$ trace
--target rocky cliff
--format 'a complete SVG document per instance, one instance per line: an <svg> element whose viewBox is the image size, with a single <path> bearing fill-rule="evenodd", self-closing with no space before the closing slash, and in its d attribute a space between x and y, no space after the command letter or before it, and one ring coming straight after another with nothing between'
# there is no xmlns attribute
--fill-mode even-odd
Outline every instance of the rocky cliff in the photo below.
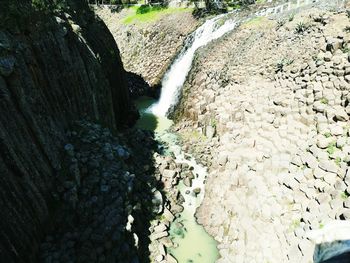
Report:
<svg viewBox="0 0 350 263"><path fill-rule="evenodd" d="M0 224L0 258L5 262L36 262L36 255L42 238L52 220L50 216L59 204L56 200L56 179L65 176L62 167L62 154L63 144L67 139L66 132L76 120L86 119L100 123L112 129L117 129L132 121L133 116L119 51L113 38L104 23L95 17L84 1L75 0L64 6L46 6L46 8L34 8L31 1L11 1L1 3L0 15L1 19L0 36L0 184L1 205Z"/></svg>
<svg viewBox="0 0 350 263"><path fill-rule="evenodd" d="M190 10L186 11L170 13L159 17L161 18L145 22L135 21L132 23L126 23L125 20L129 16L131 11L129 9L125 9L120 12L113 12L106 8L97 8L96 12L106 24L112 33L120 48L121 52L121 56L126 70L132 74L141 76L151 87L155 87L159 85L164 74L182 47L187 36L194 31L201 22L193 17ZM132 87L136 85L135 80L131 74L129 77Z"/></svg>
<svg viewBox="0 0 350 263"><path fill-rule="evenodd" d="M196 149L199 158L210 168L204 201L197 214L199 221L218 242L221 257L217 262L312 262L315 245L310 238L310 231L321 229L333 220L350 220L349 117L350 64L349 59L349 17L341 8L321 9L326 0L314 8L302 10L296 14L290 13L270 19L259 18L251 19L221 39L208 45L199 54L185 86L185 98L182 102L183 116L180 130L185 140L189 142L189 149Z"/></svg>

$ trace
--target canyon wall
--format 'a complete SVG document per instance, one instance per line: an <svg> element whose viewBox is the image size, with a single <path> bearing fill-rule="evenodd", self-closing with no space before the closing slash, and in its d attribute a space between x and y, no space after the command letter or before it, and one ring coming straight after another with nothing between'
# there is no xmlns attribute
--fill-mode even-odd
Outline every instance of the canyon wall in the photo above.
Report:
<svg viewBox="0 0 350 263"><path fill-rule="evenodd" d="M162 77L182 47L187 36L193 32L199 25L201 21L194 18L189 10L179 11L167 14L163 14L149 21L139 21L136 19L131 22L126 22L132 15L133 9L125 9L119 12L114 12L107 8L96 8L96 12L106 24L112 33L120 48L121 52L121 56L126 70L130 73L128 79L131 84L132 91L141 89L133 86L137 86L136 76L141 76L152 88L160 85Z"/></svg>
<svg viewBox="0 0 350 263"><path fill-rule="evenodd" d="M131 123L135 116L130 101L123 68L117 45L107 28L89 9L85 1L71 1L64 11L40 10L33 9L30 1L4 1L0 11L0 142L0 193L1 197L0 232L0 258L5 262L36 262L36 254L41 240L51 220L50 216L57 206L55 181L64 175L61 164L63 144L67 139L66 132L76 120L85 119L100 123L112 129L120 128Z"/></svg>

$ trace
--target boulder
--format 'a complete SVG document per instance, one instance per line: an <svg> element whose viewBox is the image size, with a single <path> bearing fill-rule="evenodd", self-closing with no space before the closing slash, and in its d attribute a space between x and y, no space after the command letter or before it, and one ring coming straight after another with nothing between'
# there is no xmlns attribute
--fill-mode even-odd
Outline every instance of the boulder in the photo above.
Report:
<svg viewBox="0 0 350 263"><path fill-rule="evenodd" d="M156 190L153 193L152 203L154 207L153 206L153 211L158 214L160 214L163 210L163 197L160 191Z"/></svg>
<svg viewBox="0 0 350 263"><path fill-rule="evenodd" d="M164 170L162 173L162 174L164 177L173 179L177 174L177 172L175 170L165 169Z"/></svg>

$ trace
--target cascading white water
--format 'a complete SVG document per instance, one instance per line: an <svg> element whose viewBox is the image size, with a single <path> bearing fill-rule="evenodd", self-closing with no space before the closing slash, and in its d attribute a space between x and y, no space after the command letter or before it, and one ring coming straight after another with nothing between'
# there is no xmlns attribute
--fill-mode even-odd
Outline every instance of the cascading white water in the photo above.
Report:
<svg viewBox="0 0 350 263"><path fill-rule="evenodd" d="M152 113L157 116L165 117L173 110L179 101L181 95L182 87L191 68L192 63L196 50L201 47L231 31L235 28L238 22L234 17L229 19L228 18L232 13L219 15L207 21L201 26L188 38L187 42L177 58L165 75L162 80L162 89L160 98L157 103L153 104L147 111ZM298 8L302 6L321 1L322 0L291 0L286 3L273 7L261 10L256 13L257 16L267 16L276 14ZM223 24L222 22L223 18L227 20Z"/></svg>
<svg viewBox="0 0 350 263"><path fill-rule="evenodd" d="M189 43L187 43L171 67L165 75L162 81L162 89L159 101L149 109L152 113L158 116L166 116L176 105L178 103L182 87L186 79L188 72L190 71L195 52L199 48L209 43L209 42L222 36L226 33L234 29L236 25L236 21L233 19L229 19L222 23L222 19L229 14L224 14L215 17L207 21L194 32L189 39Z"/></svg>

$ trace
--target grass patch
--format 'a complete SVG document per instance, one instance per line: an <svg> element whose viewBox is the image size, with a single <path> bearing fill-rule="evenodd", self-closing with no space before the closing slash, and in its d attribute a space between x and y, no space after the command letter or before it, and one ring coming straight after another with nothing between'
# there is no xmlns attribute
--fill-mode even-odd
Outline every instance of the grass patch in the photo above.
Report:
<svg viewBox="0 0 350 263"><path fill-rule="evenodd" d="M258 17L256 17L251 19L242 25L249 26L258 25L264 21L265 20L266 22L267 18L266 17L260 16Z"/></svg>
<svg viewBox="0 0 350 263"><path fill-rule="evenodd" d="M327 138L329 138L333 135L329 132L327 132L323 135Z"/></svg>
<svg viewBox="0 0 350 263"><path fill-rule="evenodd" d="M327 98L323 98L319 101L323 104L328 104L329 102Z"/></svg>
<svg viewBox="0 0 350 263"><path fill-rule="evenodd" d="M342 161L340 157L337 157L335 160L336 165L340 167L341 165L341 161Z"/></svg>
<svg viewBox="0 0 350 263"><path fill-rule="evenodd" d="M341 193L340 196L343 200L346 200L349 196L349 194L348 193L344 191L344 192Z"/></svg>
<svg viewBox="0 0 350 263"><path fill-rule="evenodd" d="M336 142L333 142L329 144L327 148L327 151L329 155L333 155L335 152L337 148L336 147Z"/></svg>
<svg viewBox="0 0 350 263"><path fill-rule="evenodd" d="M123 24L140 23L144 23L153 22L159 20L162 16L171 14L175 13L186 12L192 12L192 8L168 8L157 6L151 7L153 6L141 6L139 7L131 7L130 9L130 13L127 17L122 20Z"/></svg>

